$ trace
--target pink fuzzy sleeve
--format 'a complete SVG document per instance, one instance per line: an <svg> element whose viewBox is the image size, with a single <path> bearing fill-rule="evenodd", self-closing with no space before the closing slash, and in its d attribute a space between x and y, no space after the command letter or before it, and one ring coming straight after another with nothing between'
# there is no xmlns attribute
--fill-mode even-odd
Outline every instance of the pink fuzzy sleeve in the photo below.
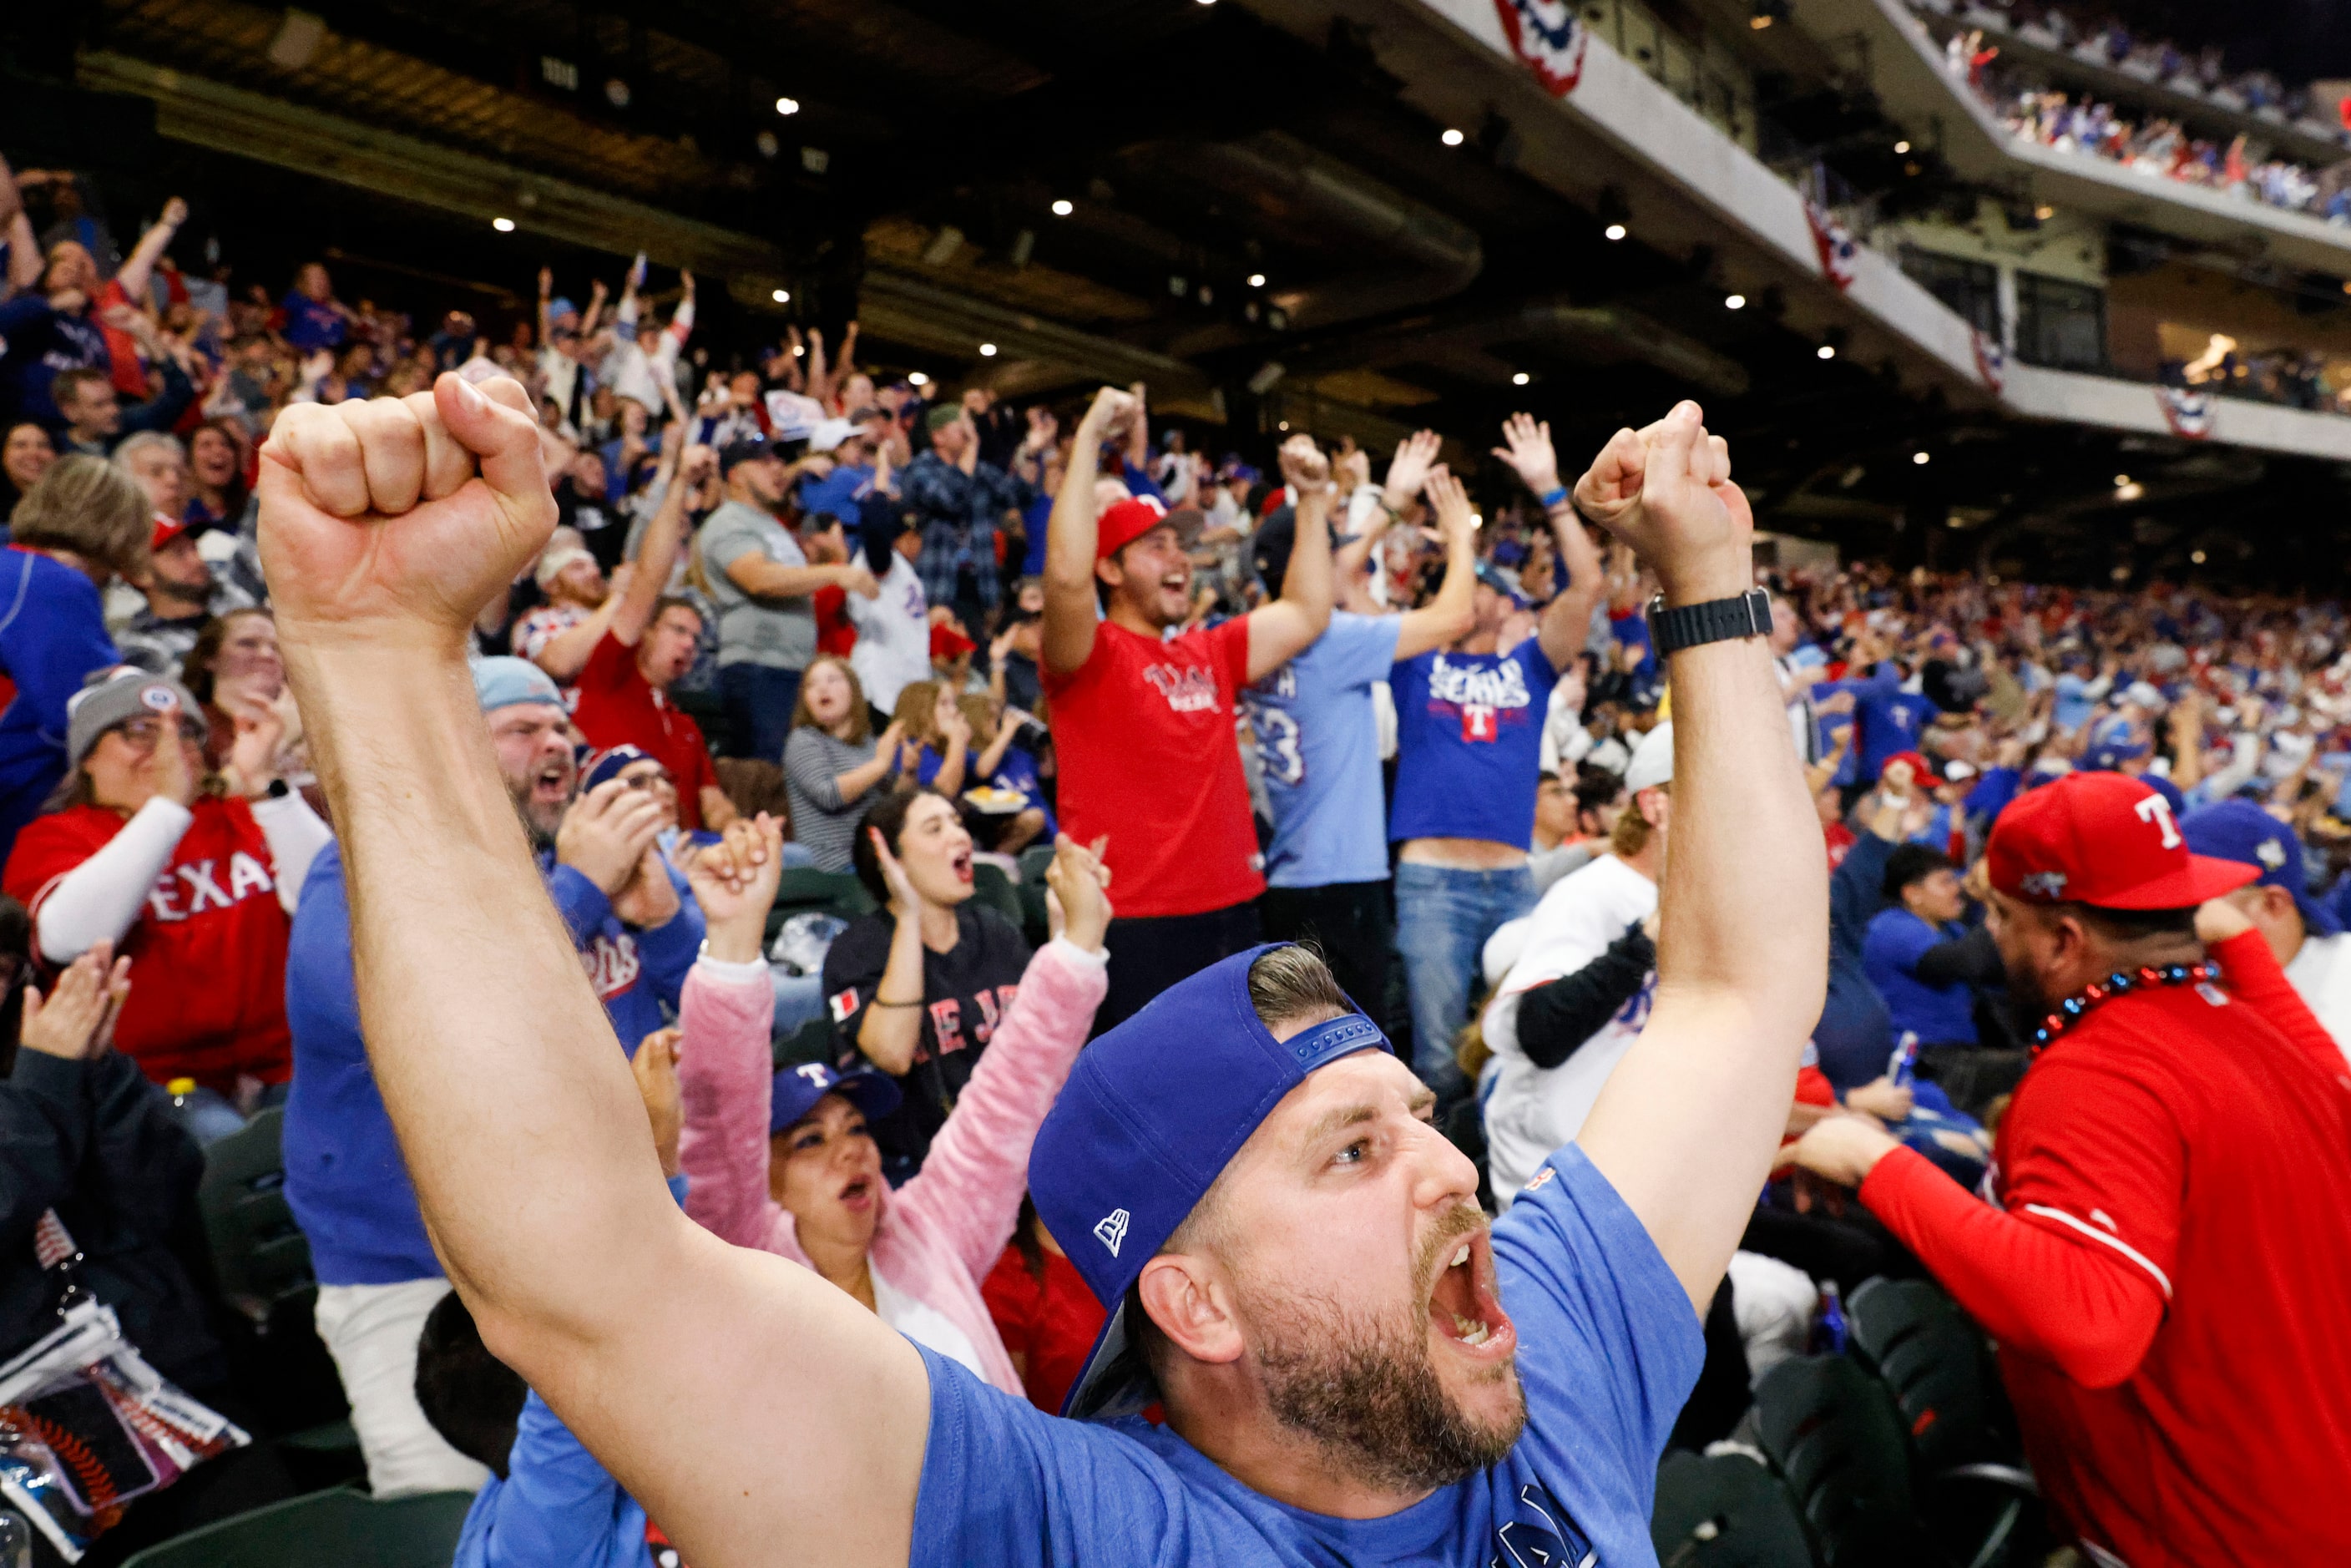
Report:
<svg viewBox="0 0 2351 1568"><path fill-rule="evenodd" d="M1059 938L1034 955L1023 976L1019 991L926 1155L922 1170L893 1196L898 1211L920 1221L951 1248L975 1282L986 1277L1012 1235L1026 1182L1030 1145L1083 1045L1106 988L1106 964Z"/></svg>
<svg viewBox="0 0 2351 1568"><path fill-rule="evenodd" d="M752 978L726 975L705 961L695 964L684 983L681 1003L682 1042L679 1075L684 1117L679 1155L690 1185L685 1208L693 1219L733 1245L764 1248L775 1226L768 1189L768 1122L772 1085L770 1031L774 1006L773 987L764 972Z"/></svg>

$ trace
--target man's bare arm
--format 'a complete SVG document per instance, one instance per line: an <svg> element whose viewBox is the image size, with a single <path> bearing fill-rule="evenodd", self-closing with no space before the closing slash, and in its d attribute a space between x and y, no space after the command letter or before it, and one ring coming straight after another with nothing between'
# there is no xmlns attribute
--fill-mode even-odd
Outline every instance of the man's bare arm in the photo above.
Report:
<svg viewBox="0 0 2351 1568"><path fill-rule="evenodd" d="M446 373L429 394L287 411L263 455L261 545L288 666L349 866L359 1008L371 1061L436 1249L494 1352L528 1380L697 1563L769 1563L783 1541L796 1562L904 1562L929 1409L925 1375L913 1348L818 1276L778 1258L730 1249L685 1220L666 1195L642 1105L612 1033L530 858L489 747L463 655L469 620L542 547L555 518L524 393L503 377L478 390Z"/></svg>
<svg viewBox="0 0 2351 1568"><path fill-rule="evenodd" d="M1329 460L1301 434L1286 443L1281 454L1282 467L1297 491L1292 548L1279 598L1248 614L1248 678L1255 682L1312 645L1328 627L1332 608L1333 588L1329 518L1332 497Z"/></svg>
<svg viewBox="0 0 2351 1568"><path fill-rule="evenodd" d="M1767 643L1761 637L1708 643L1670 655L1676 759L1661 906L1657 999L1645 1030L1608 1082L1577 1141L1635 1212L1702 1313L1728 1267L1784 1127L1800 1053L1823 1006L1827 962L1827 882L1815 817L1792 747ZM1705 433L1696 403L1684 402L1646 432L1620 431L1577 486L1579 506L1635 548L1658 576L1670 607L1735 596L1752 587L1752 520L1743 496L1729 480L1728 447Z"/></svg>
<svg viewBox="0 0 2351 1568"><path fill-rule="evenodd" d="M1429 472L1426 486L1447 550L1447 569L1437 592L1428 604L1404 613L1394 656L1400 662L1449 644L1468 634L1474 625L1474 592L1476 582L1476 530L1474 515L1462 484L1441 466Z"/></svg>
<svg viewBox="0 0 2351 1568"><path fill-rule="evenodd" d="M1043 582L1042 651L1045 667L1064 674L1083 666L1092 651L1097 618L1094 589L1098 518L1094 495L1101 444L1107 432L1128 414L1131 394L1103 387L1081 420L1073 439L1061 486L1050 514Z"/></svg>
<svg viewBox="0 0 2351 1568"><path fill-rule="evenodd" d="M609 629L623 646L635 647L650 622L656 605L667 589L684 533L688 498L716 466L716 454L707 446L695 445L683 449L677 468L642 540L634 572L624 589L616 596L620 601Z"/></svg>

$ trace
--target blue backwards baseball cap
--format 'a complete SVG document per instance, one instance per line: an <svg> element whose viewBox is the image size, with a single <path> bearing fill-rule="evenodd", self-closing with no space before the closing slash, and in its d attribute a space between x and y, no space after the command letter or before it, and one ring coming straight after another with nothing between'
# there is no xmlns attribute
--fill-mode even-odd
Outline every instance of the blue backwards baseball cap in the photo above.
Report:
<svg viewBox="0 0 2351 1568"><path fill-rule="evenodd" d="M552 678L533 663L509 655L496 655L475 660L472 670L477 698L484 714L518 704L538 704L560 706L563 699Z"/></svg>
<svg viewBox="0 0 2351 1568"><path fill-rule="evenodd" d="M839 1093L871 1121L885 1116L897 1108L902 1097L895 1082L880 1072L862 1070L843 1075L821 1061L798 1065L774 1073L771 1091L770 1135L781 1132L810 1113L827 1094Z"/></svg>
<svg viewBox="0 0 2351 1568"><path fill-rule="evenodd" d="M583 796L600 785L619 777L627 768L638 762L655 759L643 748L632 744L623 743L593 754L583 766L579 786L580 793Z"/></svg>
<svg viewBox="0 0 2351 1568"><path fill-rule="evenodd" d="M2255 867L2259 873L2252 885L2281 887L2290 892L2311 936L2338 935L2343 927L2335 915L2308 895L2304 846L2294 831L2249 800L2231 800L2203 807L2181 819L2179 824L2192 853Z"/></svg>
<svg viewBox="0 0 2351 1568"><path fill-rule="evenodd" d="M1083 1051L1033 1143L1029 1184L1038 1212L1110 1316L1061 1413L1080 1419L1107 1418L1141 1410L1153 1396L1128 1359L1124 1301L1128 1289L1279 1102L1317 1068L1361 1051L1390 1049L1382 1030L1360 1011L1307 1028L1285 1041L1275 1041L1249 1001L1249 975L1255 961L1281 944L1266 944L1227 958L1173 986Z"/></svg>
<svg viewBox="0 0 2351 1568"><path fill-rule="evenodd" d="M2152 747L2145 741L2134 741L2126 735L2102 743L2092 747L2084 759L2083 768L2095 771L2120 771L2125 763L2147 756Z"/></svg>
<svg viewBox="0 0 2351 1568"><path fill-rule="evenodd" d="M1490 562L1479 561L1474 570L1479 582L1509 599L1516 608L1522 610L1531 608L1531 601Z"/></svg>

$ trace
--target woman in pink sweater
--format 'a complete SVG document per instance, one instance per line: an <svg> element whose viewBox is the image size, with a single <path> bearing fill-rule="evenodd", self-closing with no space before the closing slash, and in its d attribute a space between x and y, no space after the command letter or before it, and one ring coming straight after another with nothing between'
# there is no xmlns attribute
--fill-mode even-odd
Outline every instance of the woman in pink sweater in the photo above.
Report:
<svg viewBox="0 0 2351 1568"><path fill-rule="evenodd" d="M691 1217L729 1243L773 1251L815 1270L902 1332L1017 1397L1024 1386L993 1325L980 1286L1013 1233L1033 1139L1084 1041L1106 985L1107 876L1095 856L1063 836L1047 879L1065 927L1028 965L1018 994L916 1176L894 1192L886 1186L864 1113L895 1086L876 1073L836 1074L820 1064L773 1074L769 1044L774 995L760 945L781 867L779 831L764 814L698 857L688 875L707 923L706 946L683 988L680 1076L685 1119L681 1148ZM884 859L894 886L904 875L893 859Z"/></svg>

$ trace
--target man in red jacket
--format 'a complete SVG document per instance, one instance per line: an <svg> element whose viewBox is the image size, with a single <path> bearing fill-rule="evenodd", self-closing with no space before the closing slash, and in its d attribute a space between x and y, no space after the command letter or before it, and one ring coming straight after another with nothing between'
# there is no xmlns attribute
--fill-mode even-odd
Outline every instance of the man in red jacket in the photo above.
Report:
<svg viewBox="0 0 2351 1568"><path fill-rule="evenodd" d="M2190 854L2164 800L2135 779L2079 773L2019 799L2000 818L1988 849L1992 929L2036 1054L2001 1126L1986 1205L1870 1124L1842 1116L1815 1124L1793 1149L1800 1166L1851 1186L1995 1339L2034 1469L2056 1515L2095 1562L2142 1568L2220 1563L2351 1563L2351 1515L2341 1489L2351 1469L2351 1413L2335 1396L2351 1378L2351 1090L2339 1052L2284 979L2262 937L2226 904L2196 907L2244 883L2253 868Z"/></svg>

